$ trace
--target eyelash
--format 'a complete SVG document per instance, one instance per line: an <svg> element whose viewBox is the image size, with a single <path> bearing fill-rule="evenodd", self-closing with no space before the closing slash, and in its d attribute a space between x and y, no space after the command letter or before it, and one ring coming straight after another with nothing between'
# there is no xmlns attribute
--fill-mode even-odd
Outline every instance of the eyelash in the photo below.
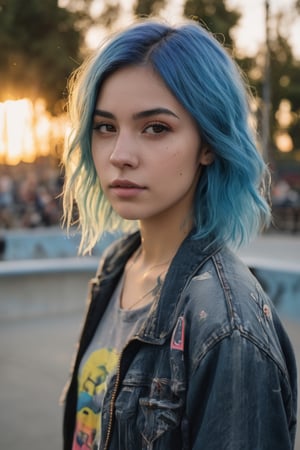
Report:
<svg viewBox="0 0 300 450"><path fill-rule="evenodd" d="M115 129L114 125L107 123L101 123L97 124L94 124L92 128L93 130L98 131L101 133L107 133L107 134L115 131ZM106 127L106 130L104 131L101 130L101 127ZM110 130L108 129L111 128Z"/></svg>
<svg viewBox="0 0 300 450"><path fill-rule="evenodd" d="M167 125L163 123L159 122L154 122L147 124L143 129L142 134L158 135L167 132L171 131L171 128ZM92 129L99 132L103 134L108 134L113 133L116 131L116 127L112 124L108 123L101 123L97 124L97 123L93 125ZM152 132L146 131L150 129L151 129L152 127ZM102 127L105 127L105 130L102 130ZM157 130L158 127L159 130ZM155 131L156 128L156 132Z"/></svg>
<svg viewBox="0 0 300 450"><path fill-rule="evenodd" d="M171 131L171 128L167 125L163 123L159 122L154 122L149 124L144 128L143 133L144 133L150 128L154 129L153 130L157 127L161 130L158 132L152 132L148 134L150 134L154 135L158 134L162 134L162 133Z"/></svg>

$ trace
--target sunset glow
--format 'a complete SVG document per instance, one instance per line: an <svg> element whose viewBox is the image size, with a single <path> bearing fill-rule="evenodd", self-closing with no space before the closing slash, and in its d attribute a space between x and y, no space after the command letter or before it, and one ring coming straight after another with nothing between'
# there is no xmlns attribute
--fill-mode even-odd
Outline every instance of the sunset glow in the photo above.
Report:
<svg viewBox="0 0 300 450"><path fill-rule="evenodd" d="M46 107L44 101L40 99L34 103L29 99L22 99L18 100L8 100L0 104L0 163L15 165L22 161L30 163L34 161L38 156L46 156L57 151L57 145L61 143L65 133L66 123L64 117L53 117L46 111Z"/></svg>

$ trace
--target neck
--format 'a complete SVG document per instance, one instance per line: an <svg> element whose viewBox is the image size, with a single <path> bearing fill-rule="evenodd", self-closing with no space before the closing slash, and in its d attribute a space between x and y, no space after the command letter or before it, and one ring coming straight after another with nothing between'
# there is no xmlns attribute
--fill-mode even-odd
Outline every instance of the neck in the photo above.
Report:
<svg viewBox="0 0 300 450"><path fill-rule="evenodd" d="M139 307L144 304L159 299L162 286L171 261L182 242L191 230L193 223L191 214L184 214L190 219L182 220L178 219L183 215L175 214L160 214L159 217L140 221L141 246L128 261L125 268L125 275L121 303L123 308L131 309Z"/></svg>
<svg viewBox="0 0 300 450"><path fill-rule="evenodd" d="M174 256L182 242L187 236L191 230L193 225L192 215L189 214L185 220L180 220L176 217L172 218L175 220L165 220L160 216L159 220L143 221L140 222L141 241L141 255L145 266L162 263L167 260L171 260Z"/></svg>

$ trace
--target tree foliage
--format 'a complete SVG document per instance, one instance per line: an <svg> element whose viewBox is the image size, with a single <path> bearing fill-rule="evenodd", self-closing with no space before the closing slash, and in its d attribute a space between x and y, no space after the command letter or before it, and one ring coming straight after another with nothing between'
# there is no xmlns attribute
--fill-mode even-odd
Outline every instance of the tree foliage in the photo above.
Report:
<svg viewBox="0 0 300 450"><path fill-rule="evenodd" d="M71 71L79 64L79 50L82 37L75 25L79 19L79 15L64 8L58 7L57 0L27 0L24 4L24 0L1 0L0 9L0 66L1 88L0 101L11 98L29 97L33 99L40 97L46 99L48 106L53 110L58 101L63 97L67 78Z"/></svg>
<svg viewBox="0 0 300 450"><path fill-rule="evenodd" d="M291 47L285 38L281 35L277 33L277 39L272 41L270 47L270 59L272 104L271 115L272 133L273 143L276 144L274 137L277 129L281 129L287 132L291 137L293 141L294 147L300 149L300 88L299 84L300 62L295 60ZM288 101L290 108L290 123L286 125L280 123L276 118L282 101Z"/></svg>
<svg viewBox="0 0 300 450"><path fill-rule="evenodd" d="M237 24L241 16L239 12L235 10L228 10L224 1L222 0L187 0L184 5L184 15L188 18L198 21L210 31L216 35L227 46L231 46L233 42L230 32Z"/></svg>
<svg viewBox="0 0 300 450"><path fill-rule="evenodd" d="M281 13L277 15L274 29L269 41L269 53L270 75L269 80L265 80L265 63L267 47L264 45L259 49L255 58L244 57L237 60L240 65L247 75L251 86L255 93L258 99L262 99L262 94L265 83L269 81L270 95L270 135L269 152L275 160L280 154L276 141L276 135L280 132L288 133L292 139L294 146L294 151L300 148L300 87L299 82L300 62L295 57L291 46L286 37L281 33L284 28L281 22L285 16ZM286 116L284 124L279 119L279 113L282 102L288 102L290 110L290 117Z"/></svg>
<svg viewBox="0 0 300 450"><path fill-rule="evenodd" d="M269 154L280 155L276 146L276 132L283 131L290 135L296 149L300 149L300 93L299 76L300 62L295 59L292 48L288 41L288 36L282 34L282 30L288 30L296 15L300 13L300 0L294 0L294 11L289 10L289 14L285 11L279 12L273 20L273 27L269 45L270 59L270 77L269 81L270 95L270 131ZM259 129L262 135L262 127L263 91L267 81L265 78L266 49L264 43L253 58L245 55L239 55L235 50L235 43L232 38L232 30L237 25L241 14L235 10L229 10L224 0L186 0L183 5L183 14L188 18L198 21L218 38L228 49L232 50L236 60L249 81L249 85L258 101L258 111L257 116ZM140 15L150 15L156 12L154 8L161 10L165 3L148 0L137 0L134 12ZM283 126L278 119L282 101L287 101L290 106L290 120L288 125Z"/></svg>
<svg viewBox="0 0 300 450"><path fill-rule="evenodd" d="M184 4L183 13L185 17L198 21L212 32L218 35L219 39L229 45L232 45L232 39L230 35L230 31L237 23L240 17L240 13L234 10L230 11L227 9L224 0L187 0ZM146 17L159 14L167 4L166 0L136 0L133 10L135 15L141 17Z"/></svg>
<svg viewBox="0 0 300 450"><path fill-rule="evenodd" d="M137 0L133 8L134 15L140 17L149 17L153 15L158 15L162 9L166 6L166 0Z"/></svg>
<svg viewBox="0 0 300 450"><path fill-rule="evenodd" d="M80 63L85 31L92 25L97 24L106 30L113 30L115 24L119 21L122 10L121 1L103 0L101 12L97 16L91 14L91 9L96 0L62 0L64 7L58 7L58 0L22 0L0 0L0 74L1 82L0 101L10 98L27 97L35 98L40 97L45 98L50 108L55 111L55 105L63 98L68 76ZM286 99L291 106L291 121L286 129L293 139L296 148L300 148L300 134L299 130L300 102L299 71L300 62L295 59L292 49L283 30L288 30L289 26L286 20L294 20L294 16L300 13L300 0L294 0L294 14L283 11L277 18L277 26L273 27L270 43L270 67L271 109L270 126L272 139L279 126L277 116L282 100ZM183 16L198 21L212 32L226 47L234 50L235 44L231 31L239 23L240 13L236 10L229 10L225 0L184 0L183 5ZM255 57L236 55L237 62L246 74L257 97L261 99L264 82L265 47L261 47ZM133 15L141 17L158 16L169 3L165 0L135 0L132 11Z"/></svg>

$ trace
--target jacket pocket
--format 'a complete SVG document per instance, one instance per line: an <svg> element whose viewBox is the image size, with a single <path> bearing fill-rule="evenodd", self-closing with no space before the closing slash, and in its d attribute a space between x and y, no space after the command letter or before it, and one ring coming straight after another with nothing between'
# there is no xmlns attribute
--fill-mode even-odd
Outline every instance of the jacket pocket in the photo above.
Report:
<svg viewBox="0 0 300 450"><path fill-rule="evenodd" d="M141 448L141 440L136 430L136 422L138 403L139 396L142 388L135 385L123 384L122 388L117 398L115 406L115 412L117 429L118 443L118 448L124 450L132 450Z"/></svg>
<svg viewBox="0 0 300 450"><path fill-rule="evenodd" d="M181 448L180 427L183 407L181 399L173 393L171 380L155 378L147 384L142 384L144 386L130 385L123 382L123 386L117 399L116 404L116 415L119 439L119 448L126 450L137 450L135 449L148 450L154 448L154 443L157 442L155 448L160 449L173 448Z"/></svg>

